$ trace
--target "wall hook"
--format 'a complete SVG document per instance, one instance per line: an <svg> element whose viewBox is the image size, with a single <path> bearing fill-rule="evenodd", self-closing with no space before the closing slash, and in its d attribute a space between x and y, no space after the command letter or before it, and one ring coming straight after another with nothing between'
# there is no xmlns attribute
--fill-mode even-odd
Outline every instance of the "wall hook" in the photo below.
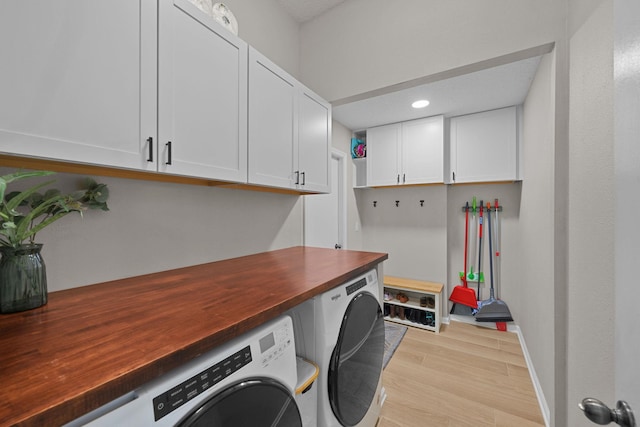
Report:
<svg viewBox="0 0 640 427"><path fill-rule="evenodd" d="M420 200L419 203L420 201L420 206L423 207L424 205L424 200Z"/></svg>
<svg viewBox="0 0 640 427"><path fill-rule="evenodd" d="M399 205L399 200L396 200L395 203L396 207L400 206Z"/></svg>
<svg viewBox="0 0 640 427"><path fill-rule="evenodd" d="M377 201L373 201L373 207L376 207L377 205Z"/></svg>

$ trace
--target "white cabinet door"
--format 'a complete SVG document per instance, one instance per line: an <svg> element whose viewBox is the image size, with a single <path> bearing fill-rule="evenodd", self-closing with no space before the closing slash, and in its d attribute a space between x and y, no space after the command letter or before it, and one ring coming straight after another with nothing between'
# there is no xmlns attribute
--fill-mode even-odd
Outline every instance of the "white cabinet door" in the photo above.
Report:
<svg viewBox="0 0 640 427"><path fill-rule="evenodd" d="M297 106L297 100L294 79L250 46L249 51L249 131L248 138L249 142L248 177L249 183L284 188L294 188L300 177L294 173L294 157L297 148L294 136L294 116Z"/></svg>
<svg viewBox="0 0 640 427"><path fill-rule="evenodd" d="M301 175L299 189L303 191L327 193L331 191L329 170L331 138L331 107L328 103L307 90L300 90L298 98L298 165L297 169Z"/></svg>
<svg viewBox="0 0 640 427"><path fill-rule="evenodd" d="M2 62L0 84L0 152L20 155L137 169L156 169L155 157L148 163L149 150L148 137L155 141L156 123L156 2L146 0L76 1L70 0L42 1L3 0L0 15L0 56Z"/></svg>
<svg viewBox="0 0 640 427"><path fill-rule="evenodd" d="M380 186L396 185L400 183L400 158L401 124L397 123L367 129L367 186L371 187Z"/></svg>
<svg viewBox="0 0 640 427"><path fill-rule="evenodd" d="M160 171L172 174L202 177L211 179L246 182L247 127L247 45L187 0L161 0L159 8L159 105L158 109L159 125Z"/></svg>
<svg viewBox="0 0 640 427"><path fill-rule="evenodd" d="M451 164L450 178L452 183L506 181L518 180L517 155L518 136L517 131L517 107L508 108L455 117L450 120L450 154Z"/></svg>
<svg viewBox="0 0 640 427"><path fill-rule="evenodd" d="M440 183L444 182L444 119L442 115L415 120L367 129L367 187L396 185Z"/></svg>
<svg viewBox="0 0 640 427"><path fill-rule="evenodd" d="M248 179L249 183L306 192L329 192L329 165L331 129L331 108L328 103L306 88L291 76L253 48L249 46L249 94Z"/></svg>
<svg viewBox="0 0 640 427"><path fill-rule="evenodd" d="M444 116L434 116L429 118L414 120L402 123L402 172L401 183L406 184L444 183Z"/></svg>

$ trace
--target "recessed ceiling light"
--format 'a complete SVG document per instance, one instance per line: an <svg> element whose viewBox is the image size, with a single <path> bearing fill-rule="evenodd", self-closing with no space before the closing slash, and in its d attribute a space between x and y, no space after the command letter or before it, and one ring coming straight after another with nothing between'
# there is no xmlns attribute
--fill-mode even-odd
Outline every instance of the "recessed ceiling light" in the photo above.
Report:
<svg viewBox="0 0 640 427"><path fill-rule="evenodd" d="M412 103L412 107L417 109L422 108L424 108L429 105L429 101L427 100L419 100Z"/></svg>

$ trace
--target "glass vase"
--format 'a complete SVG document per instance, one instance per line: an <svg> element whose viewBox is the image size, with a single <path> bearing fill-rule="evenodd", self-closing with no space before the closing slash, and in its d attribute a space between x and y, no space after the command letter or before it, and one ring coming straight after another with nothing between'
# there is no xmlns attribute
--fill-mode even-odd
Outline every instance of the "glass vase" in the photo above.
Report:
<svg viewBox="0 0 640 427"><path fill-rule="evenodd" d="M0 313L10 313L28 310L47 304L47 285L45 264L41 255L42 244L25 244L16 248L10 247L0 247Z"/></svg>

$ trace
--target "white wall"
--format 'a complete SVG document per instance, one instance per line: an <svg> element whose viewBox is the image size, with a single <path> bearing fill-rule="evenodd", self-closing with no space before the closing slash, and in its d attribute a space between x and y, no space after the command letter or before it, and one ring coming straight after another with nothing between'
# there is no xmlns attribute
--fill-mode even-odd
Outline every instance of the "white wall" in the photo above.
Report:
<svg viewBox="0 0 640 427"><path fill-rule="evenodd" d="M640 404L640 370L636 368L640 355L640 331L635 320L638 293L637 264L640 257L640 227L636 227L640 203L640 198L628 196L637 194L640 183L640 145L637 140L640 133L640 56L640 3L635 0L614 0L615 41L614 46L615 112L615 180L616 194L615 217L615 322L616 326L615 341L615 399L627 401L635 411L637 421Z"/></svg>
<svg viewBox="0 0 640 427"><path fill-rule="evenodd" d="M491 0L472 2L465 0L405 0L391 3L384 0L350 0L331 9L324 15L301 26L301 75L305 83L322 96L331 101L444 71L551 42L562 36L565 28L565 2L554 0L533 0L510 2Z"/></svg>
<svg viewBox="0 0 640 427"><path fill-rule="evenodd" d="M44 243L43 254L47 268L49 290L54 291L153 272L302 244L302 221L301 198L296 196L178 184L96 177L98 181L108 184L110 191L109 212L87 211L83 218L75 214L68 215L40 232L37 237L38 242ZM66 191L74 191L82 176L57 174L55 186ZM21 186L31 185L34 181L23 180ZM0 168L0 174L4 175L12 170Z"/></svg>
<svg viewBox="0 0 640 427"><path fill-rule="evenodd" d="M518 285L506 288L503 296L514 313L518 313L517 321L520 326L546 401L554 403L557 378L554 355L563 349L556 348L554 336L558 334L557 327L565 327L555 316L556 307L560 306L561 311L566 301L554 299L554 287L565 285L554 281L554 263L556 259L554 243L554 219L555 205L554 200L555 112L555 51L543 56L523 108L524 123L522 152L524 174L518 222L515 232L517 237L517 254L512 260L519 265L517 276L510 276Z"/></svg>
<svg viewBox="0 0 640 427"><path fill-rule="evenodd" d="M275 0L227 0L223 2L228 6L238 21L238 35L244 40L290 74L300 80L300 51L299 24L285 12L281 5Z"/></svg>
<svg viewBox="0 0 640 427"><path fill-rule="evenodd" d="M569 142L570 158L569 166L568 293L567 377L568 381L568 426L591 425L575 406L585 397L596 397L610 404L614 403L614 355L612 351L614 344L614 212L613 79L613 0L605 0L570 38L570 138Z"/></svg>

